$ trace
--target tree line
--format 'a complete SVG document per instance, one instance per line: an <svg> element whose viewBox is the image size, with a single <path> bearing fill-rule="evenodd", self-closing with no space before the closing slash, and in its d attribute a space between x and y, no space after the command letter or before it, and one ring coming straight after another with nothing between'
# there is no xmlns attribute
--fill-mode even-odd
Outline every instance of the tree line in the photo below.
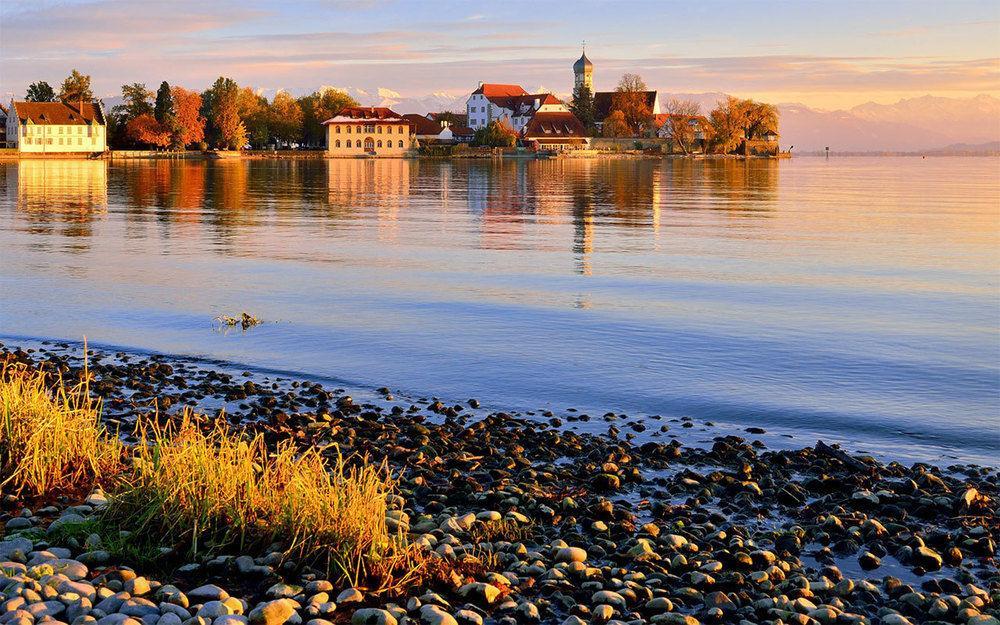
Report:
<svg viewBox="0 0 1000 625"><path fill-rule="evenodd" d="M770 104L729 96L706 116L702 116L699 103L690 100L672 99L665 104L667 134L686 154L691 150L697 133L701 133L704 138L706 150L721 153L729 153L737 149L747 140L760 140L778 132L778 113L776 107ZM619 137L645 137L655 135L660 129L655 127L653 111L646 95L647 86L638 74L625 73L612 96L610 111L602 121L597 119L593 92L583 83L574 89L570 108L592 136Z"/></svg>
<svg viewBox="0 0 1000 625"><path fill-rule="evenodd" d="M155 93L139 82L122 85L123 102L106 112L109 146L113 148L146 148L180 150L192 148L203 149L213 148L234 150L246 147L259 148L299 145L320 147L326 143L322 122L334 116L344 108L359 105L350 95L340 90L326 89L296 98L284 91L279 91L269 100L251 87L241 86L232 78L220 77L209 88L199 93L162 81ZM27 89L26 100L36 102L62 101L72 104L93 100L90 77L74 69L58 93L45 81L33 82Z"/></svg>

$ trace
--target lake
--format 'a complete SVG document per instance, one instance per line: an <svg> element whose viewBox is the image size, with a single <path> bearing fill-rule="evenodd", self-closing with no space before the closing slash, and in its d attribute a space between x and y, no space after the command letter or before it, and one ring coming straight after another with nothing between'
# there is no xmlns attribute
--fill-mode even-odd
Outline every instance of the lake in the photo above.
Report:
<svg viewBox="0 0 1000 625"><path fill-rule="evenodd" d="M15 346L50 338L195 357L330 380L359 389L389 388L454 401L475 397L494 410L578 409L599 417L607 411L712 421L720 431L755 426L800 445L820 437L891 458L1000 464L1000 161L990 158L797 158L781 161L600 160L502 161L369 160L135 161L30 160L0 164L5 193L0 199L0 340ZM246 310L266 321L245 333L220 330L213 318ZM608 425L598 417L588 426L602 432Z"/></svg>

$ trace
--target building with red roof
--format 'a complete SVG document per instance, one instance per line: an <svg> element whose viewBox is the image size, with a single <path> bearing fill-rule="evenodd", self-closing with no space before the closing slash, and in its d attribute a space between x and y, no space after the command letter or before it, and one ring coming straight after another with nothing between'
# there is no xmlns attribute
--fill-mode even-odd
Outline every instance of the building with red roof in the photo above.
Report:
<svg viewBox="0 0 1000 625"><path fill-rule="evenodd" d="M530 94L519 85L487 83L480 83L479 87L472 93L467 101L467 110L468 128L475 130L485 127L494 121L500 121L511 126L515 132L520 132L537 112L569 112L568 106L550 93Z"/></svg>
<svg viewBox="0 0 1000 625"><path fill-rule="evenodd" d="M6 116L6 144L17 149L22 153L93 153L104 152L107 146L106 120L100 102L75 102L41 102L11 101Z"/></svg>
<svg viewBox="0 0 1000 625"><path fill-rule="evenodd" d="M522 130L521 137L526 143L533 144L540 149L549 149L562 150L587 148L590 142L583 123L571 112L537 112Z"/></svg>
<svg viewBox="0 0 1000 625"><path fill-rule="evenodd" d="M405 155L416 146L414 130L411 122L399 114L386 107L359 107L346 107L322 124L326 127L326 143L327 155L343 157L380 156L396 157Z"/></svg>

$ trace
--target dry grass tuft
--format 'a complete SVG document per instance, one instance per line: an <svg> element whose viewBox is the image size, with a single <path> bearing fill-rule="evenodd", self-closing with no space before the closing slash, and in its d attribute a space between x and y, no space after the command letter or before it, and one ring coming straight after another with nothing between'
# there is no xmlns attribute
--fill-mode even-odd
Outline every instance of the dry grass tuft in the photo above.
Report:
<svg viewBox="0 0 1000 625"><path fill-rule="evenodd" d="M58 490L88 490L104 477L117 474L122 468L122 445L116 437L108 434L99 419L100 405L91 399L85 382L67 390L59 380L55 392L49 389L45 374L18 366L5 366L0 371L0 484L0 490L7 490L16 495L43 496Z"/></svg>
<svg viewBox="0 0 1000 625"><path fill-rule="evenodd" d="M385 467L364 462L350 468L339 453L331 466L318 448L300 452L291 441L282 442L270 453L260 435L249 438L233 433L223 423L204 434L187 416L176 427L148 424L140 429L140 444L136 447L132 476L112 494L109 515L136 532L162 538L192 555L234 547L261 548L275 542L286 546L287 554L325 565L328 570L354 582L367 577L386 578L382 568L404 554L401 544L389 536L386 524L386 496L392 491Z"/></svg>

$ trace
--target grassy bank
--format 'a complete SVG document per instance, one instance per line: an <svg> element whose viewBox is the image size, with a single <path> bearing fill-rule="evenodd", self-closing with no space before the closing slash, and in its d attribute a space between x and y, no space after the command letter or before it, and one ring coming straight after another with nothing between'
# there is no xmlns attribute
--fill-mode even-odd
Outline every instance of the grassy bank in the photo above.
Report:
<svg viewBox="0 0 1000 625"><path fill-rule="evenodd" d="M221 424L202 429L189 414L174 424L141 423L137 429L138 444L127 446L101 424L99 404L90 399L86 382L71 388L25 367L7 367L0 371L0 466L3 491L43 500L59 494L84 494L99 486L107 491L109 501L99 523L114 531L125 530L131 535L190 558L236 549L261 553L279 543L286 555L323 568L340 578L390 583L398 572L411 569L410 553L400 538L390 535L386 523L386 501L393 488L385 467L360 459L350 464L339 452L320 449L299 450L288 440L269 450L261 436L247 437Z"/></svg>

